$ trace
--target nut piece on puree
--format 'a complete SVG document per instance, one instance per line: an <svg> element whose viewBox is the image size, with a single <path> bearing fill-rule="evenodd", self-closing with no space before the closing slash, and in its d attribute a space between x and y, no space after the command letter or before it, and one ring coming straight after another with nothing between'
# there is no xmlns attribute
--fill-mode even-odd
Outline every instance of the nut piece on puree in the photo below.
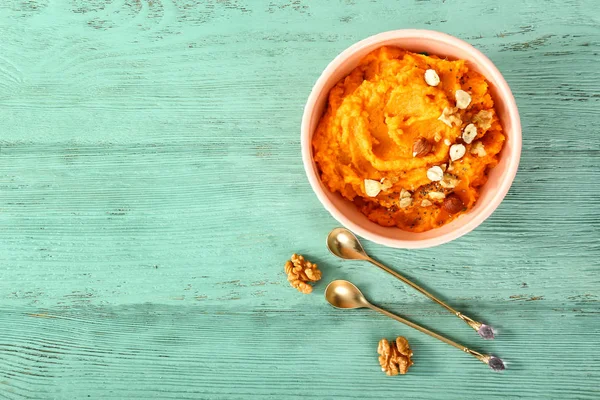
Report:
<svg viewBox="0 0 600 400"><path fill-rule="evenodd" d="M418 54L393 47L382 47L368 54L354 70L330 91L327 108L312 139L314 159L320 171L322 182L333 192L337 192L354 203L371 220L383 226L396 226L405 231L422 232L444 225L473 207L479 196L479 188L486 182L489 169L496 165L505 140L485 78L478 73L469 69L464 60L449 61L438 57ZM374 197L366 193L365 182L369 185L373 181L386 183ZM434 70L441 82L434 87L427 83L427 70ZM425 143L430 143L433 147L429 151L414 152ZM432 168L444 177L434 181L430 180ZM465 149L464 155L456 159L456 148ZM453 149L454 162L450 156L450 147L454 145L461 145ZM444 198L454 199L451 208L448 202L444 205ZM445 120L451 119L451 125L439 120L442 115ZM400 194L410 193L410 202ZM466 107L466 95L471 96Z"/></svg>

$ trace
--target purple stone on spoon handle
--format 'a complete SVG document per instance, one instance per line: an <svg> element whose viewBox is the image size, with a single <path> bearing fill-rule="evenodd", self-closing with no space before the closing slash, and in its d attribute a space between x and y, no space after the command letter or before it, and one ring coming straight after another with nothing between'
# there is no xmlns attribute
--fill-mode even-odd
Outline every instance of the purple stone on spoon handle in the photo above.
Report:
<svg viewBox="0 0 600 400"><path fill-rule="evenodd" d="M490 326L483 324L480 327L477 332L484 340L490 340L494 339L494 330Z"/></svg>
<svg viewBox="0 0 600 400"><path fill-rule="evenodd" d="M493 340L495 336L495 333L492 327L490 326L474 320L459 312L454 313L466 323L473 329L485 340Z"/></svg>
<svg viewBox="0 0 600 400"><path fill-rule="evenodd" d="M467 353L472 355L482 362L488 365L493 371L498 372L505 370L506 366L502 359L498 357L491 355L483 354L468 348L463 348L463 351L467 352Z"/></svg>
<svg viewBox="0 0 600 400"><path fill-rule="evenodd" d="M491 356L488 362L488 366L493 370L498 372L506 369L505 364L500 358L493 356Z"/></svg>

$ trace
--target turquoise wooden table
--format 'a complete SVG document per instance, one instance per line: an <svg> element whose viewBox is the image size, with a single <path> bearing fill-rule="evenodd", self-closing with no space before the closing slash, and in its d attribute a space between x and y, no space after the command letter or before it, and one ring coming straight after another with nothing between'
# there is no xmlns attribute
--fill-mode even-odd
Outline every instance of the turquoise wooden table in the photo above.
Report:
<svg viewBox="0 0 600 400"><path fill-rule="evenodd" d="M509 399L513 398L592 399L600 398L600 128L600 13L595 1L469 1L145 0L11 0L0 3L0 399L153 398L173 399L404 398ZM408 27L441 30L470 42L493 60L513 89L521 113L524 143L521 167L509 195L493 216L468 236L436 248L414 251L390 249L367 243L367 251L426 286L458 309L500 328L496 342L484 342L455 317L374 267L335 260L324 247L326 233L338 225L319 204L305 177L299 151L299 128L303 105L316 78L331 59L350 44L377 32ZM379 304L475 348L499 354L509 362L509 369L498 375L461 352L371 311L335 311L322 299L326 283L336 278L351 279ZM376 350L378 339L405 335L413 346L415 365L406 376L386 377L379 368ZM294 251L320 264L325 276L311 295L302 295L288 285L282 266Z"/></svg>

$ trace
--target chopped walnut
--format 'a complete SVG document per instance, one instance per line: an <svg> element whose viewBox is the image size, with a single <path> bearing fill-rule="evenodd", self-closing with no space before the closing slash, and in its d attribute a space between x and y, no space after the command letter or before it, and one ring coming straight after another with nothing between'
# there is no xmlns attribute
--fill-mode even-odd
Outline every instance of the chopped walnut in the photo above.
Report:
<svg viewBox="0 0 600 400"><path fill-rule="evenodd" d="M479 157L483 157L487 155L487 153L483 144L480 140L477 142L473 143L470 153Z"/></svg>
<svg viewBox="0 0 600 400"><path fill-rule="evenodd" d="M391 180L386 178L382 178L380 182L380 184L381 190L385 190L384 191L389 189L393 186L393 182Z"/></svg>
<svg viewBox="0 0 600 400"><path fill-rule="evenodd" d="M312 287L306 282L315 282L321 280L322 274L317 265L305 260L303 255L293 254L290 260L287 261L284 268L285 272L288 276L288 280L292 286L304 294L308 294L312 292Z"/></svg>
<svg viewBox="0 0 600 400"><path fill-rule="evenodd" d="M411 359L413 353L406 338L398 336L395 343L391 343L385 338L381 339L378 345L379 362L383 371L389 376L392 376L400 374L405 374L413 363Z"/></svg>
<svg viewBox="0 0 600 400"><path fill-rule="evenodd" d="M452 124L460 126L462 124L462 120L460 118L456 113L457 112L457 108L451 108L445 107L447 108L444 108L442 113L438 119L439 120L446 124L447 126L451 127L454 125Z"/></svg>
<svg viewBox="0 0 600 400"><path fill-rule="evenodd" d="M473 117L472 122L479 126L482 130L486 130L490 128L491 126L493 114L491 111L487 110L481 110Z"/></svg>
<svg viewBox="0 0 600 400"><path fill-rule="evenodd" d="M451 174L445 173L442 180L439 183L442 188L448 189L452 189L456 187L460 181L457 177Z"/></svg>

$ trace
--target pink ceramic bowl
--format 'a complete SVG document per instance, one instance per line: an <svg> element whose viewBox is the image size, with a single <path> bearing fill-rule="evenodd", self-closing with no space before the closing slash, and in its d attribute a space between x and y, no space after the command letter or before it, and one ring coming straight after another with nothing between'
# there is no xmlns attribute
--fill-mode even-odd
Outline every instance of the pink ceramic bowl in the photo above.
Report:
<svg viewBox="0 0 600 400"><path fill-rule="evenodd" d="M335 219L350 230L367 239L380 244L397 248L422 248L435 246L448 242L468 233L482 223L499 205L507 193L517 172L521 150L521 128L519 115L515 100L508 85L498 70L488 58L468 43L443 33L433 31L408 29L385 32L372 36L353 45L341 53L326 67L313 88L306 104L302 120L301 133L301 142L303 162L310 183L319 200ZM337 194L332 193L321 183L318 170L313 160L311 139L325 107L329 91L336 83L350 73L364 56L375 49L385 45L393 45L415 52L425 52L454 59L463 59L468 61L470 67L484 75L489 82L497 111L507 137L498 165L490 171L489 179L482 189L480 198L473 209L450 223L439 228L421 233L406 232L394 227L383 227L367 219L353 204Z"/></svg>

